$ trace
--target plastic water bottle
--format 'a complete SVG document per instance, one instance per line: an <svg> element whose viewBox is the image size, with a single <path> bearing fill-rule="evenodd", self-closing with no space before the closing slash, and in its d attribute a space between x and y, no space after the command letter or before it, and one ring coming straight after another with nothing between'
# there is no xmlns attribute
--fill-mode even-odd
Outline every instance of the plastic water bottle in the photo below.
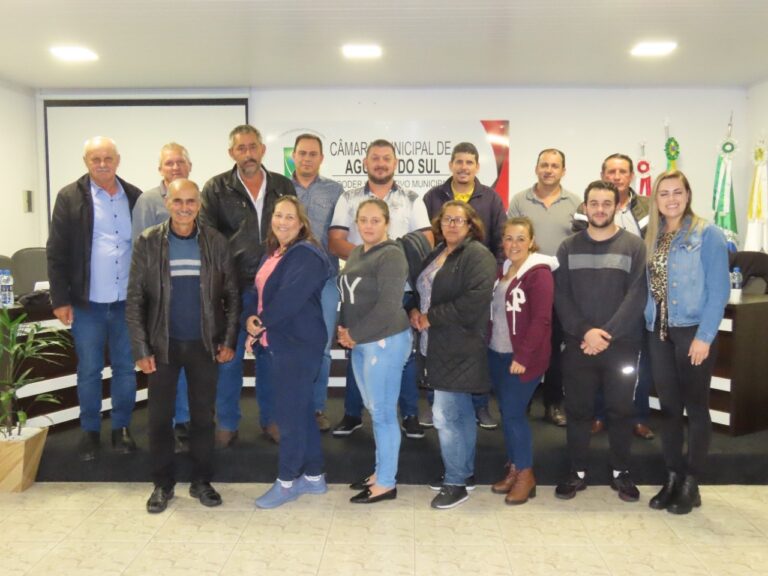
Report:
<svg viewBox="0 0 768 576"><path fill-rule="evenodd" d="M12 306L14 302L13 289L13 278L9 269L2 269L0 272L0 303L4 308L8 308Z"/></svg>
<svg viewBox="0 0 768 576"><path fill-rule="evenodd" d="M730 274L730 286L731 286L729 299L729 303L734 304L740 303L742 298L742 292L743 278L741 272L740 267L734 267L733 271Z"/></svg>

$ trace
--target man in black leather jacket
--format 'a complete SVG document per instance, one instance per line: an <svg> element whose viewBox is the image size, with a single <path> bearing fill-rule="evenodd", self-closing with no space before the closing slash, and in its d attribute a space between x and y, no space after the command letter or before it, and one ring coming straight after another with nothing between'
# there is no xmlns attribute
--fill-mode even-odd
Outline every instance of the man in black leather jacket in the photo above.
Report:
<svg viewBox="0 0 768 576"><path fill-rule="evenodd" d="M236 343L239 311L239 296L234 268L226 239L215 230L195 222L200 206L200 194L196 183L180 178L169 184L166 205L170 213L170 220L149 228L137 239L132 258L126 313L133 355L140 369L148 376L149 435L155 489L146 506L150 513L162 512L172 496L175 483L173 421L178 376L181 369L187 373L191 422L190 429L190 452L196 468L189 493L207 506L221 505L221 498L211 485L214 438L214 408L219 364L232 360Z"/></svg>

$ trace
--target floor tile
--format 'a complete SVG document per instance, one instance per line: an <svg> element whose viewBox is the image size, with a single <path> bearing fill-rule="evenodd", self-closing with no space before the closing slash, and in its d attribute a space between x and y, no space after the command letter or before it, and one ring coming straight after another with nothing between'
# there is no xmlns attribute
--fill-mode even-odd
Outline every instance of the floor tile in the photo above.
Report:
<svg viewBox="0 0 768 576"><path fill-rule="evenodd" d="M213 543L236 543L252 515L253 511L227 511L214 509L200 510L177 509L171 515L167 522L161 526L154 538L154 542L172 542Z"/></svg>
<svg viewBox="0 0 768 576"><path fill-rule="evenodd" d="M674 575L687 576L709 576L710 573L700 559L693 554L686 545L664 545L648 546L643 543L636 543L632 546L598 545L598 549L613 576L670 576Z"/></svg>
<svg viewBox="0 0 768 576"><path fill-rule="evenodd" d="M379 544L374 542L351 546L347 543L333 543L329 542L325 548L318 573L319 576L388 576L414 576L414 547L412 543L406 546L398 544L394 545Z"/></svg>
<svg viewBox="0 0 768 576"><path fill-rule="evenodd" d="M235 547L223 568L222 573L228 576L284 576L288 574L295 576L313 576L317 574L325 545L303 544L298 544L294 542L268 542L263 540L258 542L239 542Z"/></svg>
<svg viewBox="0 0 768 576"><path fill-rule="evenodd" d="M35 565L32 572L38 574L92 576L120 576L139 551L135 542L100 542L65 540L60 543Z"/></svg>
<svg viewBox="0 0 768 576"><path fill-rule="evenodd" d="M13 541L57 542L63 539L81 524L87 521L92 512L77 510L69 511L53 510L49 511L39 510L20 511L16 510L4 515L3 526L13 526Z"/></svg>
<svg viewBox="0 0 768 576"><path fill-rule="evenodd" d="M672 514L664 513L665 520L668 525L681 540L690 545L708 545L717 546L740 545L757 545L762 544L768 547L768 539L765 534L744 516L737 514L714 514L702 509L694 509L690 514L677 516Z"/></svg>
<svg viewBox="0 0 768 576"><path fill-rule="evenodd" d="M170 513L158 514L149 514L144 510L122 510L100 509L92 514L67 536L67 540L85 540L93 542L133 542L137 544L145 544L153 537L161 526L168 521Z"/></svg>
<svg viewBox="0 0 768 576"><path fill-rule="evenodd" d="M421 575L432 574L443 576L506 576L510 574L511 570L508 558L503 546L459 545L461 544L447 546L417 545L415 556L416 573Z"/></svg>
<svg viewBox="0 0 768 576"><path fill-rule="evenodd" d="M578 514L563 512L523 512L514 514L496 513L504 542L516 545L545 545L588 546L593 543L586 531L583 522Z"/></svg>
<svg viewBox="0 0 768 576"><path fill-rule="evenodd" d="M506 549L511 569L511 574L523 576L611 576L605 561L594 546L521 546L507 545Z"/></svg>
<svg viewBox="0 0 768 576"><path fill-rule="evenodd" d="M693 553L709 570L713 576L768 576L768 544L750 546L740 545L731 547L717 546L693 545L689 546Z"/></svg>
<svg viewBox="0 0 768 576"><path fill-rule="evenodd" d="M352 509L338 509L334 512L332 523L327 539L335 543L344 542L356 543L361 542L375 542L379 544L385 544L408 543L413 542L415 525L413 509L397 510L377 508L378 504Z"/></svg>
<svg viewBox="0 0 768 576"><path fill-rule="evenodd" d="M36 542L14 541L10 540L5 542L0 543L0 556L4 573L11 574L24 574L29 570L50 551L57 545L53 542Z"/></svg>
<svg viewBox="0 0 768 576"><path fill-rule="evenodd" d="M332 513L305 510L300 512L283 507L273 510L255 510L240 536L240 542L251 542L255 543L266 542L299 543L311 544L320 546L324 545L333 517Z"/></svg>
<svg viewBox="0 0 768 576"><path fill-rule="evenodd" d="M124 573L125 576L187 576L191 574L197 576L212 575L218 575L229 558L234 544L190 542L165 542L153 541L140 552Z"/></svg>
<svg viewBox="0 0 768 576"><path fill-rule="evenodd" d="M666 512L651 510L646 507L639 507L633 512L599 512L595 511L583 512L579 514L583 522L587 533L595 544L631 545L637 542L653 545L672 544L680 542L679 538L675 533L665 522ZM646 509L653 513L646 513Z"/></svg>

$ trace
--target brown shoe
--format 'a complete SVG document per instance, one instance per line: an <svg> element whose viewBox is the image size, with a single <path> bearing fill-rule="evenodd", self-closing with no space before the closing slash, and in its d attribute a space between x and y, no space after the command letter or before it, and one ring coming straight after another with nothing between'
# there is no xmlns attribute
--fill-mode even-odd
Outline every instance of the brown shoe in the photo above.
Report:
<svg viewBox="0 0 768 576"><path fill-rule="evenodd" d="M508 462L505 466L505 477L491 486L492 493L499 494L507 494L515 483L518 473L514 465L514 464Z"/></svg>
<svg viewBox="0 0 768 576"><path fill-rule="evenodd" d="M603 420L593 419L591 426L591 434L595 435L596 434L600 433L605 430L605 424Z"/></svg>
<svg viewBox="0 0 768 576"><path fill-rule="evenodd" d="M326 415L321 411L315 411L315 418L318 428L321 433L324 433L329 431L331 427L330 422Z"/></svg>
<svg viewBox="0 0 768 576"><path fill-rule="evenodd" d="M222 429L217 429L215 433L215 445L216 449L224 449L229 447L235 442L238 437L238 430L231 431Z"/></svg>
<svg viewBox="0 0 768 576"><path fill-rule="evenodd" d="M531 467L517 471L517 479L505 498L505 503L509 505L518 505L523 504L529 500L527 499L536 497L536 481Z"/></svg>
<svg viewBox="0 0 768 576"><path fill-rule="evenodd" d="M279 444L280 439L280 435L279 430L277 424L274 422L262 427L263 434L275 444Z"/></svg>
<svg viewBox="0 0 768 576"><path fill-rule="evenodd" d="M641 423L637 423L633 428L633 432L635 436L642 438L646 440L651 440L655 438L655 433L646 425Z"/></svg>

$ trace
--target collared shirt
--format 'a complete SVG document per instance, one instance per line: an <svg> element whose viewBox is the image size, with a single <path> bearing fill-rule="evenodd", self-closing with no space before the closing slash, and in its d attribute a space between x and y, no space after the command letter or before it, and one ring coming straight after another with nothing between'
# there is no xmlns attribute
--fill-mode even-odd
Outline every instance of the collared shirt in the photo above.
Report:
<svg viewBox="0 0 768 576"><path fill-rule="evenodd" d="M94 207L94 217L92 247L90 266L90 278L89 297L90 301L100 303L109 303L126 300L131 256L132 239L131 232L131 213L128 198L120 182L116 180L118 191L113 197L105 190L97 185L91 180L90 189Z"/></svg>
<svg viewBox="0 0 768 576"><path fill-rule="evenodd" d="M319 175L305 189L297 180L294 173L292 180L297 196L306 209L314 236L320 241L327 254L334 269L338 272L338 258L328 253L328 230L330 226L337 201L343 192L343 188L341 184L333 180L325 178Z"/></svg>
<svg viewBox="0 0 768 576"><path fill-rule="evenodd" d="M510 203L508 217L526 216L533 222L535 233L535 238L542 254L554 256L563 240L572 234L572 218L581 203L580 199L574 194L562 188L559 196L548 208L535 194L535 185L516 194Z"/></svg>
<svg viewBox="0 0 768 576"><path fill-rule="evenodd" d="M260 221L263 210L265 193L266 193L267 179L267 175L265 170L262 166L260 169L262 176L262 181L258 195L255 200L248 187L242 179L239 169L236 170L237 176L253 205L256 211L258 221ZM265 237L265 233L262 231L262 237Z"/></svg>
<svg viewBox="0 0 768 576"><path fill-rule="evenodd" d="M425 204L418 193L401 188L396 182L383 200L388 205L390 212L390 219L388 231L389 238L396 239L401 237L410 232L431 229L431 225ZM355 245L361 245L362 241L355 223L357 209L360 203L367 199L377 197L370 191L367 182L365 186L344 192L340 197L336 205L330 229L339 229L348 231L347 241Z"/></svg>
<svg viewBox="0 0 768 576"><path fill-rule="evenodd" d="M142 232L147 228L168 220L169 214L165 202L167 191L164 181L161 181L159 186L141 194L137 200L132 213L132 236L135 241Z"/></svg>

